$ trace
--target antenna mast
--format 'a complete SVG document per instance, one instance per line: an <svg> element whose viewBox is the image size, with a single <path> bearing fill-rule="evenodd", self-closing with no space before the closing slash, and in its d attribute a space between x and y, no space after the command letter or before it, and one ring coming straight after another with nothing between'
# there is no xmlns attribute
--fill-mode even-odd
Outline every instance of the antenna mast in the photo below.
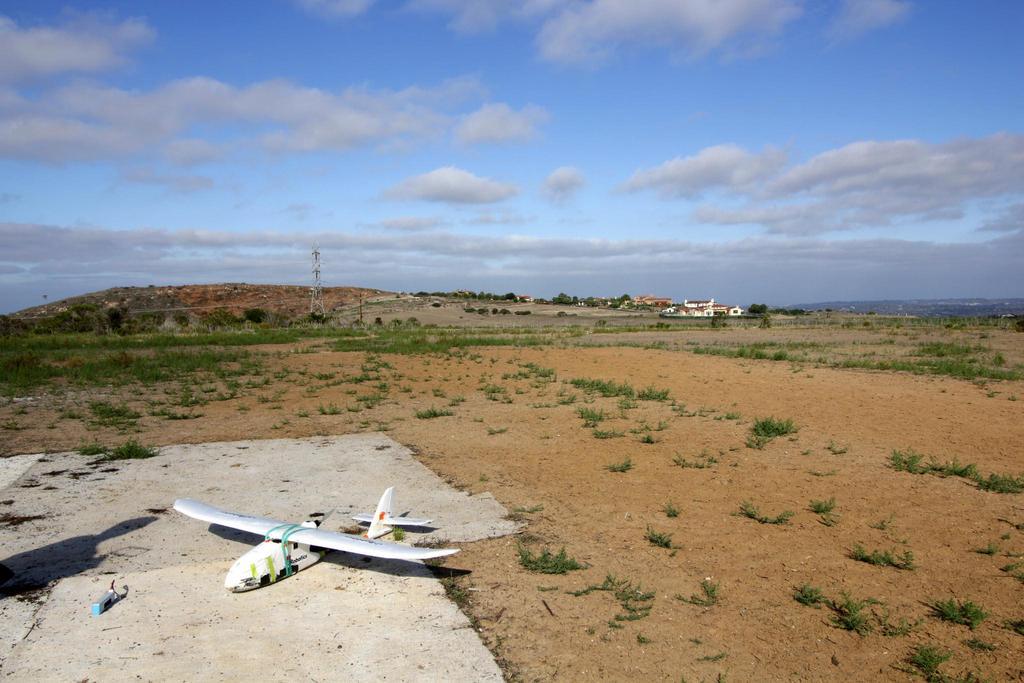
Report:
<svg viewBox="0 0 1024 683"><path fill-rule="evenodd" d="M313 285L311 288L311 295L310 314L326 317L320 273L321 269L320 260L320 252L318 246L314 243L312 253L312 263Z"/></svg>

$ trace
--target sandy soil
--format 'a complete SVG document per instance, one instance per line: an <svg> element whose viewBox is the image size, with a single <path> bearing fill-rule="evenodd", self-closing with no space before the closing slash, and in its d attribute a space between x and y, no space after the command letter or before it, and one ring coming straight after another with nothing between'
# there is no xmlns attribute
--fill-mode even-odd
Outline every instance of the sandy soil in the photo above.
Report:
<svg viewBox="0 0 1024 683"><path fill-rule="evenodd" d="M892 449L913 449L936 459L975 463L982 473L1024 474L1024 402L1024 382L973 383L949 378L822 368L638 348L483 349L459 356L389 356L370 382L343 381L363 373L367 354L334 352L315 342L312 353L268 355L268 369L291 372L246 397L201 406L202 417L178 423L144 416L136 436L151 444L382 430L416 449L423 464L471 492L489 491L509 509L522 508L529 529L518 537L465 545L459 565L473 571L463 584L473 589L470 610L509 677L530 680L714 679L911 680L906 657L918 645L937 645L953 653L941 669L950 674L973 671L999 681L1024 679L1024 638L1003 625L1024 618L1024 584L1001 569L1024 551L1024 495L983 492L965 479L896 472L887 465ZM37 400L18 420L23 429L8 433L8 452L70 447L85 441L118 442L126 437L110 430L88 431L83 421L56 419L65 398ZM793 589L804 582L820 587L828 598L874 599L871 633L861 636L834 626L830 609L806 607L793 600ZM574 378L597 378L668 389L674 402L644 401L623 409L614 398L591 397L565 382ZM623 610L609 592L570 595L611 575L654 593L649 616L633 621L614 621ZM516 561L518 543L535 551L564 548L587 568L555 576L528 572ZM938 620L927 605L951 597L981 604L990 615L976 630ZM770 415L794 419L800 431L757 450L745 446L752 420ZM873 566L848 557L853 546L914 553L915 570ZM745 500L771 516L787 510L796 513L787 525L765 525L736 514ZM599 428L622 436L598 440L576 412L582 406L607 413ZM719 585L720 602L705 608L686 601L706 578ZM834 496L836 524L828 527L807 505ZM908 636L885 636L879 620L887 614L890 623L916 623ZM358 397L380 392L379 382L388 384L383 403L361 410ZM654 546L644 537L648 529L671 534L672 550ZM416 410L448 407L453 415L417 420ZM709 455L718 461L705 469L679 467L673 458L706 462ZM554 382L537 377L525 364L555 369ZM620 474L606 468L628 457L635 467ZM964 643L974 637L996 648L976 652ZM118 394L145 413L144 397ZM668 502L681 511L674 519L662 512ZM991 542L999 549L992 555L975 552ZM1019 355L1019 342L998 340ZM317 408L334 405L338 414L322 414Z"/></svg>

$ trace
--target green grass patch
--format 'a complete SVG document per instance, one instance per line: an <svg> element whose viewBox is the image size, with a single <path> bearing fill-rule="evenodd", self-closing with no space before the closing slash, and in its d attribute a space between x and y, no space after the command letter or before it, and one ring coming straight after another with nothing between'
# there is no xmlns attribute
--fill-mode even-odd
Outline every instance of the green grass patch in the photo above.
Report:
<svg viewBox="0 0 1024 683"><path fill-rule="evenodd" d="M970 601L961 601L951 598L946 600L937 601L929 605L934 616L944 621L968 626L972 631L990 615L982 607Z"/></svg>
<svg viewBox="0 0 1024 683"><path fill-rule="evenodd" d="M592 428L607 418L607 414L603 410L582 406L577 409L577 413L580 418L584 420L584 427L588 428Z"/></svg>
<svg viewBox="0 0 1024 683"><path fill-rule="evenodd" d="M720 597L720 583L714 582L709 578L706 578L701 581L700 588L700 594L693 594L687 598L680 595L675 596L677 599L687 603L699 606L708 607L718 604Z"/></svg>
<svg viewBox="0 0 1024 683"><path fill-rule="evenodd" d="M636 396L637 400L655 401L659 402L668 400L670 393L668 389L659 389L652 386L648 386L637 392Z"/></svg>
<svg viewBox="0 0 1024 683"><path fill-rule="evenodd" d="M667 517L672 518L676 518L679 516L680 512L679 508L670 501L663 506L662 510Z"/></svg>
<svg viewBox="0 0 1024 683"><path fill-rule="evenodd" d="M524 568L533 572L548 574L564 574L570 571L584 569L583 565L568 555L564 547L556 554L552 554L546 547L540 554L536 555L523 545L518 545L519 564Z"/></svg>
<svg viewBox="0 0 1024 683"><path fill-rule="evenodd" d="M426 409L420 410L415 412L415 417L419 419L430 419L447 416L452 416L454 413L446 408L431 407Z"/></svg>
<svg viewBox="0 0 1024 683"><path fill-rule="evenodd" d="M105 453L102 460L120 460L148 459L159 455L159 450L155 448L146 447L133 440L129 441Z"/></svg>
<svg viewBox="0 0 1024 683"><path fill-rule="evenodd" d="M624 436L624 432L619 430L603 430L595 429L591 432L594 438L601 439L619 438Z"/></svg>
<svg viewBox="0 0 1024 683"><path fill-rule="evenodd" d="M891 567L902 570L912 570L916 568L913 553L909 550L899 555L895 555L895 550L889 551L874 550L869 553L861 544L856 544L850 552L849 555L852 559L876 566L880 566Z"/></svg>
<svg viewBox="0 0 1024 683"><path fill-rule="evenodd" d="M672 535L669 533L656 531L648 526L645 532L645 537L651 544L662 548L671 549L672 545Z"/></svg>
<svg viewBox="0 0 1024 683"><path fill-rule="evenodd" d="M570 384L588 393L596 393L606 397L619 397L634 398L636 393L632 386L627 383L617 383L613 381L585 378L575 378L570 380Z"/></svg>
<svg viewBox="0 0 1024 683"><path fill-rule="evenodd" d="M821 589L806 583L795 588L793 596L796 601L806 606L816 607L827 601Z"/></svg>
<svg viewBox="0 0 1024 683"><path fill-rule="evenodd" d="M740 506L740 515L754 520L762 524L775 525L781 525L786 524L796 514L792 511L784 511L774 517L770 517L762 514L756 506L750 501L743 501Z"/></svg>
<svg viewBox="0 0 1024 683"><path fill-rule="evenodd" d="M940 672L940 666L952 657L952 652L941 649L935 646L921 645L915 648L907 658L907 663L929 683L938 683L948 681L947 677Z"/></svg>
<svg viewBox="0 0 1024 683"><path fill-rule="evenodd" d="M626 459L618 463L614 463L604 466L608 471L616 473L625 473L634 468L634 466L630 458L628 456Z"/></svg>
<svg viewBox="0 0 1024 683"><path fill-rule="evenodd" d="M630 621L635 621L649 616L655 596L654 592L643 591L640 584L634 585L631 581L624 579L618 579L614 574L608 574L602 584L594 584L579 590L570 592L570 594L577 597L586 595L596 591L602 591L612 593L623 611L615 616L609 626L613 628L620 627L617 622Z"/></svg>
<svg viewBox="0 0 1024 683"><path fill-rule="evenodd" d="M117 405L104 401L93 401L88 405L92 416L90 423L95 426L116 428L121 432L137 425L137 420L142 415L124 404Z"/></svg>
<svg viewBox="0 0 1024 683"><path fill-rule="evenodd" d="M956 459L943 463L931 458L926 464L923 455L909 449L905 451L893 450L890 456L890 465L894 470L917 474L928 474L945 477L959 477L973 482L980 489L997 493L1014 494L1024 492L1024 475L1016 476L1006 474L992 473L985 478L974 464L963 464Z"/></svg>
<svg viewBox="0 0 1024 683"><path fill-rule="evenodd" d="M839 600L833 600L828 603L833 612L832 623L839 628L852 631L862 636L870 633L873 629L869 612L865 612L865 608L877 602L871 599L857 600L844 591Z"/></svg>

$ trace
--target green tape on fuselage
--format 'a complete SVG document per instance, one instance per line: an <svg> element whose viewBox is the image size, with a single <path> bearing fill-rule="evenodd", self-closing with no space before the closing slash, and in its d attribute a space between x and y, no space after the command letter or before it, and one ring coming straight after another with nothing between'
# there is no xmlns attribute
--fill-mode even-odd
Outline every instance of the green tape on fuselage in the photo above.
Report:
<svg viewBox="0 0 1024 683"><path fill-rule="evenodd" d="M250 567L252 578L258 580L258 575L255 563L250 563Z"/></svg>
<svg viewBox="0 0 1024 683"><path fill-rule="evenodd" d="M270 579L271 583L276 582L276 571L273 559L270 555L266 559L266 563L268 567L270 574Z"/></svg>

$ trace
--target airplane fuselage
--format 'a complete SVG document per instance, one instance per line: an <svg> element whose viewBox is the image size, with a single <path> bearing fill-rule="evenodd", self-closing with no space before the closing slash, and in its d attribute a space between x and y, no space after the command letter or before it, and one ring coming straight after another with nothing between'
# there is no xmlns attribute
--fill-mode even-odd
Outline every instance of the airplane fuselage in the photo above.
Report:
<svg viewBox="0 0 1024 683"><path fill-rule="evenodd" d="M276 540L265 540L240 557L231 567L225 579L225 588L233 592L242 592L270 585L318 562L325 554L324 550L306 545Z"/></svg>

